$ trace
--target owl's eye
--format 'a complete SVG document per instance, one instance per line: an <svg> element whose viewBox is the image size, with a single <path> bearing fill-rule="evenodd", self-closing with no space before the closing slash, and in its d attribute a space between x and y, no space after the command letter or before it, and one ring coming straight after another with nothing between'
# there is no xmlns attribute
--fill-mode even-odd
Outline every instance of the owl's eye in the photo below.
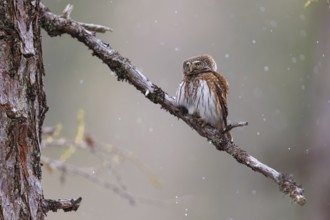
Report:
<svg viewBox="0 0 330 220"><path fill-rule="evenodd" d="M195 66L198 68L202 67L202 63L201 62L197 62L196 61Z"/></svg>

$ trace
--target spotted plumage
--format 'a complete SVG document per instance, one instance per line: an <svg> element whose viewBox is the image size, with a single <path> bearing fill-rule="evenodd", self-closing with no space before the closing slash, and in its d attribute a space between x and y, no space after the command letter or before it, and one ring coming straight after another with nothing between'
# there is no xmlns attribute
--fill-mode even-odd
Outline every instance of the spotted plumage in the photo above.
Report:
<svg viewBox="0 0 330 220"><path fill-rule="evenodd" d="M222 131L227 127L227 122L228 110L227 105L228 83L226 79L221 74L217 73L217 66L213 58L209 55L202 55L187 59L183 63L183 79L176 93L176 101L178 106L187 109L188 113L197 116L203 121ZM227 139L232 140L230 133L227 131Z"/></svg>

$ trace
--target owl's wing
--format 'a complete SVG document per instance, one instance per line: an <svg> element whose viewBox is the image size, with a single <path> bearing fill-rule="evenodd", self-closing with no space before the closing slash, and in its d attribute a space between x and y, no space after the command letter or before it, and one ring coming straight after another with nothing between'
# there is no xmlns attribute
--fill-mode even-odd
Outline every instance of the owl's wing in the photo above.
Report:
<svg viewBox="0 0 330 220"><path fill-rule="evenodd" d="M222 111L223 111L225 126L227 126L228 106L227 108L227 96L229 87L228 84L227 80L220 74L215 72L214 75L215 75L217 79L216 88L217 91L216 91L219 97L222 96L222 98L219 98L219 100L221 107Z"/></svg>

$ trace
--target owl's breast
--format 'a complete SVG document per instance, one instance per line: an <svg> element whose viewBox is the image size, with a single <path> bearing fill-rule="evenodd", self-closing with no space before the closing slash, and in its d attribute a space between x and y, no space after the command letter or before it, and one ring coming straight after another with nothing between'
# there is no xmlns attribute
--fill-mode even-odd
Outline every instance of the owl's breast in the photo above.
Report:
<svg viewBox="0 0 330 220"><path fill-rule="evenodd" d="M187 109L189 114L196 114L208 123L218 128L222 127L223 123L223 118L222 111L218 96L215 90L216 86L213 81L208 80L201 77L197 77L192 80L184 80L180 85L177 91L176 98L177 103L179 106L183 106Z"/></svg>

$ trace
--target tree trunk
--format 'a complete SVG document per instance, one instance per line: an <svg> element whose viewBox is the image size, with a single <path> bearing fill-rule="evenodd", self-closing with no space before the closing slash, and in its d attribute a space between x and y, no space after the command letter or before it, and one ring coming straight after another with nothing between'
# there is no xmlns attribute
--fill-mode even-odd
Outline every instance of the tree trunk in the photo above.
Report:
<svg viewBox="0 0 330 220"><path fill-rule="evenodd" d="M42 56L38 5L40 0L1 0L0 5L0 121L0 219L44 219L45 216L43 208L43 193L41 183L40 147L41 139L41 129L47 108L43 82L44 70Z"/></svg>

